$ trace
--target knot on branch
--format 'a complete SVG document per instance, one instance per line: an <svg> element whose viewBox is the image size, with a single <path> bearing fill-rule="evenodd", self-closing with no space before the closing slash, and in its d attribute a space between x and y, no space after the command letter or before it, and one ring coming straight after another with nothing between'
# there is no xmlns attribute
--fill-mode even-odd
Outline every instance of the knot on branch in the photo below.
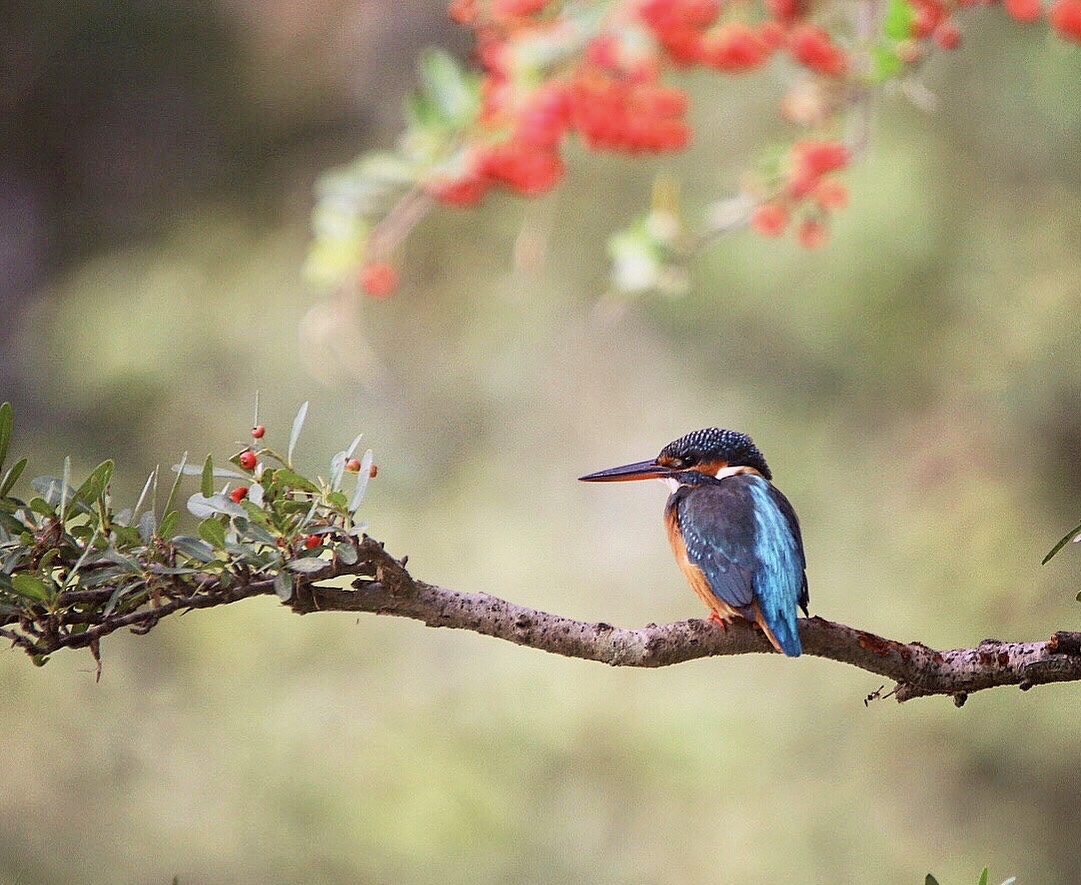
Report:
<svg viewBox="0 0 1081 885"><path fill-rule="evenodd" d="M404 556L398 561L385 551L384 544L365 535L358 547L358 577L352 584L357 591L377 590L393 596L412 596L416 590L416 584L406 568L408 557Z"/></svg>

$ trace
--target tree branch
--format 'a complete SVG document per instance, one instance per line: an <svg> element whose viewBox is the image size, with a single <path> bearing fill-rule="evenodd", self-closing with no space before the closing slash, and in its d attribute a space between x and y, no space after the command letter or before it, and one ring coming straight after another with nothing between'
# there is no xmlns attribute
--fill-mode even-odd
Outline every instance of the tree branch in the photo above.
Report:
<svg viewBox="0 0 1081 885"><path fill-rule="evenodd" d="M332 611L363 612L417 619L432 627L465 629L547 652L619 666L661 667L705 657L776 652L760 631L748 622L735 621L725 629L700 619L634 629L578 621L522 606L484 593L463 593L414 579L406 569L406 559L394 560L376 540L366 537L356 545L357 561L328 560L324 568L310 575L297 575L289 606L298 614ZM974 648L937 651L917 642L905 644L818 617L798 621L804 653L841 662L894 681L893 690L873 692L866 700L892 696L900 702L929 695L950 695L959 707L972 692L1004 685L1018 685L1024 691L1038 684L1081 680L1081 633L1057 632L1048 641L1016 643L987 639ZM100 638L125 627L142 634L174 612L227 604L255 596L275 593L273 579L240 580L234 575L228 585L215 576L203 576L174 596L164 595L140 609L120 615L99 614L87 607L88 591L75 591L68 600L63 593L54 612L41 611L39 618L0 618L0 635L38 659L64 647L89 647L96 657ZM328 586L322 582L341 576L354 576L352 588ZM95 600L108 591L95 590Z"/></svg>

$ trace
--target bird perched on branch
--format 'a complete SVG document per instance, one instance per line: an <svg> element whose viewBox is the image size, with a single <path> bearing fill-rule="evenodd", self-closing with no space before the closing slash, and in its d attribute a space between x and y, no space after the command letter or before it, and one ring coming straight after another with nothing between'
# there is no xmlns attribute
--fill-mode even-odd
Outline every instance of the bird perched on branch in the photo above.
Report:
<svg viewBox="0 0 1081 885"><path fill-rule="evenodd" d="M808 594L804 553L798 519L790 502L771 482L772 474L761 452L747 434L716 428L694 431L666 445L656 458L604 470L581 477L586 483L660 479L672 489L665 508L665 522L675 558L692 588L711 611L709 618L725 626L737 616L756 623L776 649L791 657L801 655L797 607L808 613Z"/></svg>

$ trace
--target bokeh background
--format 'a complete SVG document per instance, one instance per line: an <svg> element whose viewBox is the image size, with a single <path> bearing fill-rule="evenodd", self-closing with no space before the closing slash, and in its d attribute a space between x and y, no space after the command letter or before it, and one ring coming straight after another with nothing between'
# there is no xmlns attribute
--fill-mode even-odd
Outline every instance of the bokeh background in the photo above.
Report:
<svg viewBox="0 0 1081 885"><path fill-rule="evenodd" d="M435 214L405 248L401 292L326 332L320 298L302 279L313 181L320 171L394 139L416 52L428 42L467 50L438 3L230 0L187 4L41 1L0 11L0 393L16 405L15 449L32 455L30 475L117 458L116 498L135 497L153 465L233 451L246 438L256 388L271 441L282 443L299 402L312 400L300 461L315 472L361 429L381 468L366 503L371 531L425 579L573 616L631 626L701 615L666 549L659 484L596 488L573 481L580 473L647 456L684 431L715 424L751 431L804 520L813 612L896 638L955 648L987 638L1030 639L1081 626L1078 553L1072 548L1041 569L1040 557L1081 514L1081 52L989 9L966 15L965 45L926 72L939 107L927 114L894 95L877 105L870 152L849 177L854 199L819 252L738 232L702 255L686 298L606 299L605 237L646 205L652 175L668 170L695 196L731 193L751 152L774 137L783 71L738 80L690 79L699 134L686 154L660 162L576 154L565 188L538 202L493 198L479 211ZM918 883L932 869L944 885L974 883L982 866L1030 885L1076 885L1081 879L1079 686L983 692L957 710L948 699L863 703L882 681L831 661L760 656L699 661L654 672L620 671L398 620L331 614L299 618L266 599L171 619L143 638L117 634L106 643L100 685L88 654L59 654L41 671L14 650L0 656L0 883L184 883Z"/></svg>

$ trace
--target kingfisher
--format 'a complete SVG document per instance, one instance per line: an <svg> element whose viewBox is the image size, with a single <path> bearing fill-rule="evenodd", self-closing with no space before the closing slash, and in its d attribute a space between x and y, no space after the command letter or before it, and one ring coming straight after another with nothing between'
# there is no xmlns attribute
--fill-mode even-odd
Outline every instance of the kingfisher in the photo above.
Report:
<svg viewBox="0 0 1081 885"><path fill-rule="evenodd" d="M802 652L797 623L797 606L807 615L809 601L805 558L798 518L790 502L772 483L772 474L762 453L747 434L731 430L710 427L687 434L665 446L655 458L603 470L579 478L586 483L660 479L672 490L663 513L668 537L678 564L692 588L710 610L709 619L725 626L738 616L757 624L775 649L793 658Z"/></svg>

